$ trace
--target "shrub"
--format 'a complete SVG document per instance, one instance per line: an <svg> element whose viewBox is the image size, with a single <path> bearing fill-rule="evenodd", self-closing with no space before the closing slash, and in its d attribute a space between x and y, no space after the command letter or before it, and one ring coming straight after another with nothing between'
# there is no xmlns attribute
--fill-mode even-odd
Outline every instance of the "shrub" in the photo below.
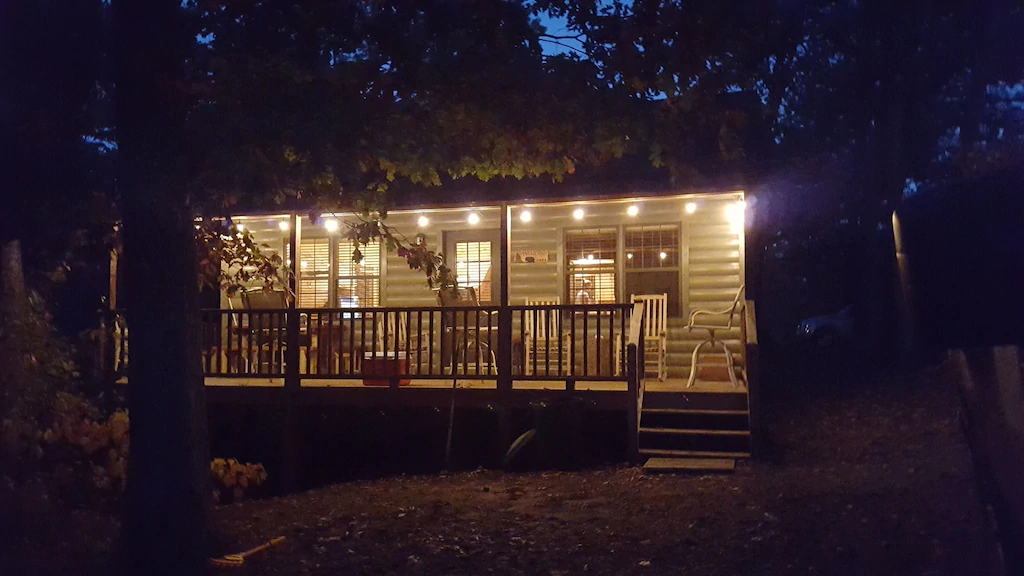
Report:
<svg viewBox="0 0 1024 576"><path fill-rule="evenodd" d="M268 476L262 464L243 464L234 459L217 458L211 462L210 467L215 485L213 496L216 503L227 502L227 497L239 502L251 489L258 487L264 483Z"/></svg>

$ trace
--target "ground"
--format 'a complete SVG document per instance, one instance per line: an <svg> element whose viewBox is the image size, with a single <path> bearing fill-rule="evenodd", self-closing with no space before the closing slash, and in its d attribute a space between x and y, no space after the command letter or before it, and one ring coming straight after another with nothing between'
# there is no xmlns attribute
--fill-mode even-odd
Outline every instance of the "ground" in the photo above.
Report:
<svg viewBox="0 0 1024 576"><path fill-rule="evenodd" d="M997 574L994 550L974 488L969 455L958 430L954 390L933 380L883 384L805 398L774 411L770 419L776 461L743 463L735 474L722 476L646 476L634 468L622 467L573 473L505 474L489 471L425 477L406 477L340 485L271 501L243 503L218 509L218 517L240 550L283 534L286 542L251 559L248 574L704 574Z"/></svg>
<svg viewBox="0 0 1024 576"><path fill-rule="evenodd" d="M975 576L997 575L994 546L974 489L970 457L957 427L955 393L950 385L935 379L886 379L854 389L804 394L771 408L768 417L772 440L771 461L742 462L735 474L715 476L646 476L637 469L623 466L572 473L507 474L488 471L346 483L288 497L219 507L215 516L231 549L242 550L281 535L286 542L251 557L243 569L223 569L222 573L261 575L336 574L775 574L959 574ZM67 549L67 566L98 566L85 547L63 544L48 548L25 548L52 564ZM65 534L88 534L108 548L117 524L99 522L92 516L73 519Z"/></svg>

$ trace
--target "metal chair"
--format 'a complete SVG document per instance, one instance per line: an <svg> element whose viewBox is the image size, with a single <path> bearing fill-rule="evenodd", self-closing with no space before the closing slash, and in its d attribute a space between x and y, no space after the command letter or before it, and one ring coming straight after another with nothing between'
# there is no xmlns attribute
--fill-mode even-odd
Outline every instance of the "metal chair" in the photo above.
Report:
<svg viewBox="0 0 1024 576"><path fill-rule="evenodd" d="M487 341L481 341L476 322L470 323L466 315L460 316L455 310L442 313L442 343L447 336L448 345L442 344L442 365L445 373L454 374L461 368L463 375L486 374L493 373L497 368L496 357L490 345L490 331ZM438 304L445 308L462 308L479 306L475 287L459 288L458 294L453 291L437 291ZM479 321L480 315L489 313L476 311L474 321ZM471 362L471 351L476 353L476 358ZM485 367L485 360L489 360L489 368Z"/></svg>
<svg viewBox="0 0 1024 576"><path fill-rule="evenodd" d="M716 344L720 344L724 352L729 378L734 387L740 386L735 374L733 357L725 342L716 339L716 330L728 330L734 327L735 320L742 301L742 296L745 285L740 285L731 305L720 310L693 310L690 314L686 330L702 329L708 331L709 337L698 344L695 348L692 355L690 373L686 387L690 387L694 384L699 367L698 363L700 351L705 345L709 345L713 348ZM722 318L722 323L712 323L715 317Z"/></svg>
<svg viewBox="0 0 1024 576"><path fill-rule="evenodd" d="M527 309L523 317L524 326L523 335L524 363L523 374L533 374L531 357L544 359L545 373L549 372L552 359L558 364L556 375L567 373L570 361L569 354L570 347L567 341L568 335L562 329L562 311L556 308L547 310L537 310ZM525 298L525 306L556 306L561 304L560 298L550 299L535 299Z"/></svg>
<svg viewBox="0 0 1024 576"><path fill-rule="evenodd" d="M653 352L657 358L657 377L659 381L664 381L667 375L667 365L666 361L667 349L667 306L668 296L666 292L661 294L635 294L631 296L631 303L641 302L644 306L644 343L645 353Z"/></svg>

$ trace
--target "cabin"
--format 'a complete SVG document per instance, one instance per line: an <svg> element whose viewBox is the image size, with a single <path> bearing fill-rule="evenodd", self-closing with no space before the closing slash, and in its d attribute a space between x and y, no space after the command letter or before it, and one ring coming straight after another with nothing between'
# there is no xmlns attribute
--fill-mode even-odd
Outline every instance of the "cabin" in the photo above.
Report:
<svg viewBox="0 0 1024 576"><path fill-rule="evenodd" d="M458 278L458 291L443 292L429 288L423 271L411 269L405 258L375 243L361 249L362 259L353 259L354 244L344 233L361 216L350 213L324 213L315 220L302 213L232 215L232 225L245 229L289 264L288 291L268 291L260 287L231 295L220 293L219 306L203 310L203 364L209 403L320 403L361 406L398 405L448 407L453 397L458 406L526 407L538 399L581 397L597 410L624 411L630 458L745 458L757 447L755 303L745 299L744 193L734 191L635 197L585 198L391 210L383 223L412 240L420 234L430 248L443 254ZM130 379L129 314L114 309L108 357L118 379Z"/></svg>

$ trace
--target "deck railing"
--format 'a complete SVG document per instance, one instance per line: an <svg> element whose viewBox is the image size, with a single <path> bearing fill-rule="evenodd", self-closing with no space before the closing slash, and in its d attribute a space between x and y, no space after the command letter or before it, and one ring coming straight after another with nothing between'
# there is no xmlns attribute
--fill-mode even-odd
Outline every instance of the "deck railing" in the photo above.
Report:
<svg viewBox="0 0 1024 576"><path fill-rule="evenodd" d="M579 380L626 381L626 343L632 310L631 304L604 304L596 305L510 305L511 325L499 326L500 306L447 307L295 309L202 309L202 370L207 377L242 378L281 378L293 375L301 379L360 378L367 380L395 380L465 378L499 380L497 351L503 330L511 331L512 350L511 377L517 380ZM129 375L129 317L122 311L114 311L104 321L110 345L105 347L105 364L118 378ZM289 358L296 358L297 368L289 371ZM288 355L289 345L297 347L298 355Z"/></svg>

